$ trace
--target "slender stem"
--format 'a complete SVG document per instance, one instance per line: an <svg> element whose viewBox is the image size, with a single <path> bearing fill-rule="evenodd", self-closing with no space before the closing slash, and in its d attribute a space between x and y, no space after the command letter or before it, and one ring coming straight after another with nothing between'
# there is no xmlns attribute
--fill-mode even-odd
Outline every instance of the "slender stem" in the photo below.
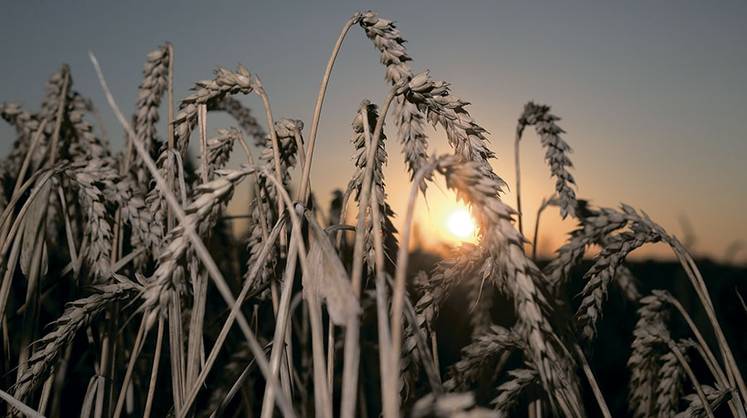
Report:
<svg viewBox="0 0 747 418"><path fill-rule="evenodd" d="M209 354L201 371L194 381L186 399L182 411L183 415L186 415L195 399L198 392L205 380L214 363L237 316L240 311L240 307L247 298L249 291L266 259L280 232L283 222L281 219L273 229L268 239L264 242L256 264L252 266L250 273L234 303Z"/></svg>
<svg viewBox="0 0 747 418"><path fill-rule="evenodd" d="M62 187L58 187L58 197L62 211L62 215L64 219L66 237L68 250L71 261L75 267L77 258L78 260L78 255L69 215L69 214L65 200L64 192ZM78 276L78 270L74 268L75 275Z"/></svg>
<svg viewBox="0 0 747 418"><path fill-rule="evenodd" d="M736 384L739 390L743 403L747 396L747 387L745 384L727 341L716 316L714 307L704 280L700 272L695 263L681 244L671 237L666 237L668 242L672 247L682 266L688 275L705 311L717 340L726 368L727 377L732 385Z"/></svg>
<svg viewBox="0 0 747 418"><path fill-rule="evenodd" d="M168 121L167 125L168 129L167 138L167 148L170 154L173 149L174 151L175 143L174 118L174 106L173 83L174 55L174 49L172 44L167 42L168 58L169 62L168 69L167 94L168 110ZM171 210L167 207L167 231L172 229L174 226L174 216ZM167 180L169 189L171 191L174 185L173 173L169 173ZM134 140L129 141L134 145Z"/></svg>
<svg viewBox="0 0 747 418"><path fill-rule="evenodd" d="M685 358L676 345L671 339L666 339L666 344L675 356L685 372L686 372L698 395L709 418L714 418L714 414L709 402L702 388L702 386Z"/></svg>
<svg viewBox="0 0 747 418"><path fill-rule="evenodd" d="M30 407L6 392L0 389L0 398L6 401L10 405L27 416L33 418L45 418L36 411Z"/></svg>
<svg viewBox="0 0 747 418"><path fill-rule="evenodd" d="M429 175L435 167L436 162L433 161L419 169L414 176L408 200L406 215L405 215L398 254L393 295L392 323L391 326L392 334L391 369L398 372L400 368L401 335L402 331L402 314L405 289L405 285L409 253L408 249L410 241L415 205L421 183L427 175ZM397 390L394 395L398 411L399 405L399 393Z"/></svg>
<svg viewBox="0 0 747 418"><path fill-rule="evenodd" d="M317 407L318 415L326 417L331 417L331 401L326 383L326 373L325 360L323 352L323 343L321 331L321 318L316 316L313 307L319 303L316 299L316 295L310 292L307 298L312 309L309 309L311 324L311 328L314 371L314 386L315 400L320 403ZM293 226L293 230L299 233L291 235L295 242L299 252L298 257L301 267L303 276L309 280L313 280L309 274L310 270L306 256L306 250L304 242L300 237L301 227L301 223L296 212L299 208L294 208L289 196L282 183L271 176L267 175L265 177L275 185L278 196L284 200L289 209L295 209L288 211Z"/></svg>
<svg viewBox="0 0 747 418"><path fill-rule="evenodd" d="M153 363L151 371L149 387L146 400L143 416L143 418L149 418L153 402L157 380L161 354L163 341L164 320L163 318L159 318L157 333L157 337Z"/></svg>
<svg viewBox="0 0 747 418"><path fill-rule="evenodd" d="M681 315L688 325L698 342L698 347L705 361L714 377L722 387L726 388L732 386L728 381L717 360L706 341L689 314L682 304L675 297L667 298L668 302L674 306ZM735 414L741 417L747 416L744 407L739 398L732 397L729 402Z"/></svg>
<svg viewBox="0 0 747 418"><path fill-rule="evenodd" d="M316 101L309 134L309 139L306 148L306 160L304 165L299 196L306 196L309 189L309 180L314 148L322 109L327 88L333 67L337 56L341 48L346 35L352 26L356 24L359 20L359 16L357 14L346 21L339 35L327 64L323 77L321 81L318 95Z"/></svg>
<svg viewBox="0 0 747 418"><path fill-rule="evenodd" d="M574 348L576 352L577 356L581 363L582 368L600 409L604 418L612 418L611 413L600 388L590 367L581 347L576 343L574 343Z"/></svg>
<svg viewBox="0 0 747 418"><path fill-rule="evenodd" d="M678 300L674 298L668 299L666 300L676 308L688 325L691 331L704 351L706 363L708 364L710 369L719 383L725 387L729 386L725 376L722 371L714 354L710 349L703 336L697 327L689 314Z"/></svg>
<svg viewBox="0 0 747 418"><path fill-rule="evenodd" d="M552 199L543 198L543 199L538 209L535 222L534 233L532 243L532 259L536 262L537 258L537 254L539 239L539 228L541 216L543 212L547 207Z"/></svg>
<svg viewBox="0 0 747 418"><path fill-rule="evenodd" d="M516 185L515 194L516 192L517 206L517 214L519 231L523 236L523 228L521 196L521 184L520 180L521 176L520 161L520 145L521 135L518 131L515 138L514 147L515 169Z"/></svg>
<svg viewBox="0 0 747 418"><path fill-rule="evenodd" d="M211 413L210 418L216 417L223 412L226 406L228 405L244 383L248 377L255 364L253 359L244 369L237 379L231 387L228 392L224 398L213 412Z"/></svg>
<svg viewBox="0 0 747 418"><path fill-rule="evenodd" d="M309 179L315 141L325 93L336 57L341 47L346 34L349 30L358 20L357 15L347 21L343 27L330 57L320 85L311 126L309 140L306 147L305 161L301 183L297 196L300 201L304 202L308 199L309 191ZM280 346L289 322L288 313L293 285L297 252L294 235L301 232L294 229L291 233L291 238L285 270L285 276L279 304L270 363L273 374L277 374L281 356L285 348ZM274 390L272 387L266 387L264 395L262 409L262 417L267 418L272 415Z"/></svg>
<svg viewBox="0 0 747 418"><path fill-rule="evenodd" d="M187 387L193 383L199 372L200 366L200 356L203 346L203 329L205 310L207 295L207 288L208 280L205 276L204 271L199 268L199 262L191 263L193 269L192 273L195 278L193 285L193 304L188 337L187 364L186 382ZM207 106L201 103L198 107L198 120L201 154L200 159L201 169L201 179L203 183L207 183L211 177L210 168L208 164L207 123ZM206 235L205 239L210 239Z"/></svg>
<svg viewBox="0 0 747 418"><path fill-rule="evenodd" d="M143 346L146 336L146 317L143 316L132 350L130 354L129 362L122 385L120 389L120 393L116 405L113 416L115 418L119 418L123 409L126 395L135 365Z"/></svg>

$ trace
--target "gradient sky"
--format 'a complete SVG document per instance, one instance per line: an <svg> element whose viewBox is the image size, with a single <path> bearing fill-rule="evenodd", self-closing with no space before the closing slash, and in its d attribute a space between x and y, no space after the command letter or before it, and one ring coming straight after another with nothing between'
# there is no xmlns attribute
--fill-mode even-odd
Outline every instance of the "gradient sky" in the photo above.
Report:
<svg viewBox="0 0 747 418"><path fill-rule="evenodd" d="M488 131L497 157L493 167L510 185L514 182L512 149L515 121L525 102L531 99L550 104L568 133L580 196L591 198L595 204L609 206L624 202L641 208L671 231L682 236L681 217L688 218L697 237L695 250L720 258L731 243L747 238L747 177L745 124L747 109L747 1L568 2L470 2L440 1L376 2L344 1L331 2L59 1L5 2L0 17L0 101L16 101L37 110L44 92L44 81L64 62L71 65L75 88L98 103L114 146L122 146L121 131L105 104L86 51L94 50L122 109L133 109L145 54L167 39L176 45L175 88L177 99L186 95L194 80L211 78L216 64L233 68L240 62L260 76L271 98L275 115L310 120L321 74L342 23L357 9L373 9L398 22L417 70L430 69L434 78L450 81L456 94L472 103L471 113ZM324 110L312 179L319 199L325 202L334 187L344 187L351 171L350 123L362 98L380 101L388 92L377 53L359 29L351 31L337 63ZM553 189L536 136L527 134L521 151L527 224L532 224L537 203ZM454 208L453 195L432 187L427 202L419 202L418 221L426 238L443 237L443 218ZM389 146L388 189L395 210L402 215L407 185L399 145L392 141ZM541 249L548 250L560 243L569 225L554 215L546 218ZM15 135L5 124L0 127L0 152L6 152ZM432 150L449 151L441 133L433 133ZM230 118L210 116L210 128L229 126ZM254 109L260 110L258 99L242 99ZM516 199L509 191L505 198L513 205Z"/></svg>

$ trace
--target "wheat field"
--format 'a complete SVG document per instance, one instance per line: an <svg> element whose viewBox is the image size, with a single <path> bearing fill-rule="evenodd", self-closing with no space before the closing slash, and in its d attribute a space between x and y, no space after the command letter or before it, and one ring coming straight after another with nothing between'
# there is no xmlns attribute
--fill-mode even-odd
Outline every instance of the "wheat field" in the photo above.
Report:
<svg viewBox="0 0 747 418"><path fill-rule="evenodd" d="M623 204L616 208L596 207L578 196L566 136L550 106L529 101L519 112L515 135L516 204L501 199L508 186L490 164L494 157L486 131L470 115L467 101L452 93L452 84L412 70L404 38L395 24L371 11L354 13L343 25L324 72L311 121L279 118L259 78L245 67L219 68L178 102L173 87L175 46L167 43L147 54L135 110L120 109L94 53L90 57L108 102L95 105L76 91L70 69L63 64L48 80L41 109L27 109L10 102L1 103L0 116L16 129L16 141L0 164L1 336L0 412L8 416L89 417L378 417L612 417L608 398L589 359L600 336L599 326L611 291L623 294L636 327L628 337L629 357L617 359L629 367L625 412L631 417L746 417L747 387L729 342L740 335L725 335L705 277L686 247L642 210ZM378 105L364 98L351 115L350 147L355 173L330 203L319 203L309 180L314 163L318 129L332 69L346 37L359 30L373 43L385 73L385 99ZM415 202L438 179L469 207L478 227L478 242L457 246L432 269L416 271L411 255ZM533 138L535 131L555 186L539 210L557 210L577 225L550 260L537 260L538 225L525 225L522 218L520 144ZM694 320L690 307L666 289L642 291L625 258L636 249L656 242L666 244L682 269L678 279L691 290L704 320ZM460 348L459 358L446 364L442 355L449 330L436 326L443 304L459 289L467 288L470 342ZM401 229L395 229L382 167L402 149L411 187ZM247 234L232 236L226 206L237 188L249 188ZM114 112L125 134L125 148L114 150L95 122L103 111ZM430 124L446 134L451 153L432 153L426 129ZM208 121L212 112L226 112L235 122L208 138ZM249 110L236 97L256 94L263 108ZM510 311L510 320L495 321L491 311L495 303ZM235 151L244 162L236 169L226 165ZM159 119L167 120L167 132L159 132ZM591 248L597 249L590 261L583 261Z"/></svg>

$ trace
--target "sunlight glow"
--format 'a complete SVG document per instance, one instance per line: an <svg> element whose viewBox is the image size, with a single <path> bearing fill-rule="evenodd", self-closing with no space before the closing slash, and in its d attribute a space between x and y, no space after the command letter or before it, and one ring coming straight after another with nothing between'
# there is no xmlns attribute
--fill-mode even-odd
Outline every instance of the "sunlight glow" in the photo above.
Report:
<svg viewBox="0 0 747 418"><path fill-rule="evenodd" d="M446 220L446 226L448 231L455 237L461 240L470 240L473 238L476 228L475 223L469 211L465 208L458 208L451 212Z"/></svg>

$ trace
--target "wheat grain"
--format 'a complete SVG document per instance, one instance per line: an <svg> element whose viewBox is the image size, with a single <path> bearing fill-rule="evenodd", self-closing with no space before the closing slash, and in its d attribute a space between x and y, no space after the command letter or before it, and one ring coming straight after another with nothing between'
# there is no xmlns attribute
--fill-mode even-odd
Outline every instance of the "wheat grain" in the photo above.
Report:
<svg viewBox="0 0 747 418"><path fill-rule="evenodd" d="M208 153L207 158L207 165L209 169L208 178L212 177L212 171L218 170L224 168L228 161L233 148L234 142L241 139L241 135L239 131L233 127L229 129L218 129L217 136L210 138L207 142L207 149Z"/></svg>
<svg viewBox="0 0 747 418"><path fill-rule="evenodd" d="M276 210L278 201L276 189L263 178L258 178L257 183L259 194L254 196L251 206L251 218L254 224L250 226L249 235L247 241L247 250L249 254L246 271L244 279L246 280L252 265L256 263L261 250L263 241L267 232L278 217ZM275 122L275 130L279 145L280 164L282 181L286 186L290 183L289 171L296 165L296 154L298 150L295 140L295 133L303 128L303 123L299 120L281 119ZM257 278L252 290L258 288L268 281L277 267L280 251L280 245L275 245L263 268ZM269 141L265 141L257 163L263 167L272 167L274 163L274 153L272 145Z"/></svg>
<svg viewBox="0 0 747 418"><path fill-rule="evenodd" d="M360 14L359 23L364 30L367 36L381 53L380 62L386 66L386 79L393 85L412 76L412 72L406 63L411 60L404 46L405 42L396 26L393 22L379 17L377 13L370 11ZM426 164L428 157L428 142L425 132L425 123L424 118L415 105L401 97L397 97L393 115L397 129L397 136L402 145L406 163L412 179L417 171ZM425 189L425 183L423 183L423 192Z"/></svg>
<svg viewBox="0 0 747 418"><path fill-rule="evenodd" d="M572 165L568 155L571 151L570 147L560 136L566 132L555 123L561 119L550 112L550 106L536 104L530 101L526 104L518 121L516 132L516 140L518 144L526 127L534 126L542 144L546 151L545 158L552 175L556 179L555 190L562 217L573 214L576 207L576 197L574 189L575 183L574 178L568 170Z"/></svg>
<svg viewBox="0 0 747 418"><path fill-rule="evenodd" d="M159 109L163 95L168 85L168 74L170 66L169 59L169 45L166 44L148 53L143 70L143 80L139 86L134 119L134 130L139 140L143 142L146 149L152 157L156 157L161 145L157 133L156 126L159 120ZM150 181L150 176L141 159L132 151L127 151L133 153L133 168L136 174L137 182L140 188L145 189Z"/></svg>
<svg viewBox="0 0 747 418"><path fill-rule="evenodd" d="M430 78L430 74L426 71L413 76L409 82L404 93L406 100L416 105L425 114L428 121L435 125L440 124L446 132L448 142L454 149L455 154L460 155L465 160L479 163L490 180L501 184L493 191L500 193L505 184L492 170L488 162L495 154L487 147L486 130L477 124L465 108L469 103L451 94L450 84L442 81L434 81Z"/></svg>
<svg viewBox="0 0 747 418"><path fill-rule="evenodd" d="M78 92L72 92L68 100L68 108L66 112L66 116L71 125L75 139L74 147L80 147L80 150L73 149L71 156L71 160L82 158L94 160L100 160L107 165L114 166L115 164L110 152L108 143L95 135L93 126L85 120L84 115L88 110L89 106L84 98Z"/></svg>
<svg viewBox="0 0 747 418"><path fill-rule="evenodd" d="M588 246L602 242L607 235L627 225L627 220L622 214L615 210L605 208L593 209L584 204L583 209L576 208L575 213L581 220L579 227L572 231L566 243L558 249L556 255L543 270L550 281L550 285L556 294L565 286L572 268L580 262Z"/></svg>

